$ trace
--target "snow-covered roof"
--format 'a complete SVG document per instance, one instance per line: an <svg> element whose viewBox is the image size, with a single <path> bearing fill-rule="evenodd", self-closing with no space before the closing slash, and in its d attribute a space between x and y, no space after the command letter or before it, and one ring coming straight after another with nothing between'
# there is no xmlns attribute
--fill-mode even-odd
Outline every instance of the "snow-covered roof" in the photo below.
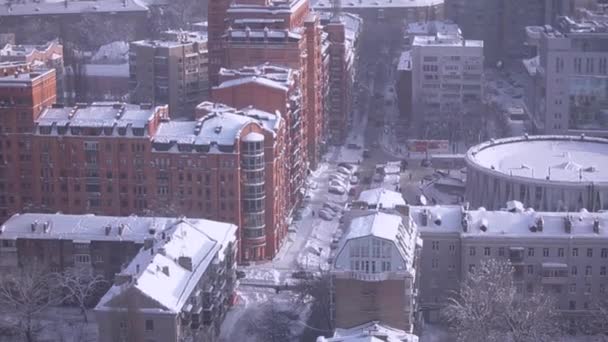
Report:
<svg viewBox="0 0 608 342"><path fill-rule="evenodd" d="M414 37L412 44L412 46L442 46L465 47L474 47L483 48L483 40L472 40L464 39L458 35L446 35L438 34L436 35L422 35Z"/></svg>
<svg viewBox="0 0 608 342"><path fill-rule="evenodd" d="M115 41L101 46L93 56L90 61L94 63L105 63L110 62L118 64L121 62L128 62L129 45L128 42L122 41Z"/></svg>
<svg viewBox="0 0 608 342"><path fill-rule="evenodd" d="M5 239L48 239L90 241L131 241L141 243L147 238L151 236L150 229L154 228L158 232L164 230L172 219L130 216L126 217L98 216L92 214L80 215L54 214L27 213L25 214L15 214L0 226L1 233L0 238Z"/></svg>
<svg viewBox="0 0 608 342"><path fill-rule="evenodd" d="M247 124L255 124L274 135L278 130L282 119L278 113L273 114L249 107L240 110L224 105L219 105L209 102L203 102L197 106L197 110L204 110L207 114L203 117L194 121L176 121L162 122L152 140L155 150L179 151L172 146L175 144L197 146L209 148L213 145L226 146L232 146L239 137L242 130ZM172 145L162 150L158 144Z"/></svg>
<svg viewBox="0 0 608 342"><path fill-rule="evenodd" d="M214 259L223 259L226 246L236 241L236 226L232 224L200 219L190 219L180 218L171 222L171 226L163 231L165 236L157 237L152 246L144 246L119 276L129 276L130 280L120 284L114 284L102 298L95 310L125 309L125 303L120 301L125 296L132 296L130 290L134 290L157 303L159 307L153 308L164 312L175 313L181 312L184 306L197 286L202 276Z"/></svg>
<svg viewBox="0 0 608 342"><path fill-rule="evenodd" d="M284 40L282 39L298 40L302 39L302 35L297 29L291 30L275 29L271 30L267 29L228 29L226 35L229 38L238 41L249 39L261 39Z"/></svg>
<svg viewBox="0 0 608 342"><path fill-rule="evenodd" d="M17 86L27 86L31 85L34 81L43 77L54 71L50 70L37 69L36 71L26 72L22 72L15 75L0 76L0 88L4 85L12 87Z"/></svg>
<svg viewBox="0 0 608 342"><path fill-rule="evenodd" d="M95 0L63 1L52 0L26 1L18 2L6 0L0 0L0 16L51 15L49 14L60 15L66 14L89 13L122 12L147 12L148 9L145 3L139 0L105 0L101 1Z"/></svg>
<svg viewBox="0 0 608 342"><path fill-rule="evenodd" d="M411 50L405 50L400 56L398 66L398 70L403 71L411 71L412 69L412 61Z"/></svg>
<svg viewBox="0 0 608 342"><path fill-rule="evenodd" d="M599 138L564 136L525 136L492 140L473 147L467 152L466 159L469 165L509 176L535 179L550 182L608 182L608 140Z"/></svg>
<svg viewBox="0 0 608 342"><path fill-rule="evenodd" d="M534 238L569 238L573 237L594 238L608 238L608 212L590 213L585 211L572 213L564 212L536 212L530 209L522 211L518 210L510 211L504 210L488 211L482 208L474 210L463 210L462 206L448 205L440 206L410 206L410 217L422 233L445 232L458 233L471 238L498 237L511 238L525 237ZM598 227L598 232L594 231L594 224ZM570 226L570 233L566 230ZM464 228L466 224L466 232Z"/></svg>
<svg viewBox="0 0 608 342"><path fill-rule="evenodd" d="M462 36L462 34L459 26L453 22L447 20L445 21L431 21L417 22L409 23L406 28L406 34L411 35L433 35L437 34Z"/></svg>
<svg viewBox="0 0 608 342"><path fill-rule="evenodd" d="M348 8L407 8L428 7L432 6L443 5L444 0L360 0L343 0L341 5L344 10L348 10ZM313 7L318 10L325 9L332 9L333 7L331 0L319 0Z"/></svg>
<svg viewBox="0 0 608 342"><path fill-rule="evenodd" d="M253 76L249 77L237 78L225 81L213 88L220 89L227 88L245 84L252 83L261 85L283 91L287 92L290 89L279 82L264 77Z"/></svg>
<svg viewBox="0 0 608 342"><path fill-rule="evenodd" d="M39 129L38 132L42 134L42 128L51 130L45 134L63 134L68 135L72 134L71 130L67 128L106 128L111 129L110 135L116 134L114 127L130 129L145 129L149 123L153 119L160 107L152 108L147 107L114 102L95 102L91 104L78 104L74 107L69 107L55 106L44 110L39 117L36 122ZM131 136L132 132L128 130L120 135ZM59 128L66 128L64 132L59 133ZM145 130L141 135L145 135L149 132Z"/></svg>
<svg viewBox="0 0 608 342"><path fill-rule="evenodd" d="M294 13L303 6L308 4L308 1L304 0L291 0L269 1L263 5L259 4L253 4L246 1L237 0L232 3L228 10L228 14L241 13L256 13L279 14Z"/></svg>
<svg viewBox="0 0 608 342"><path fill-rule="evenodd" d="M266 79L274 82L278 84L269 84L274 87L278 86L280 89L289 88L294 81L294 76L298 73L290 68L265 63L257 66L247 66L236 69L231 69L221 68L219 72L220 77L232 80L235 79L240 79L242 83L250 82L254 81L258 82L260 78ZM222 82L217 88L226 87L233 84Z"/></svg>
<svg viewBox="0 0 608 342"><path fill-rule="evenodd" d="M374 206L377 208L392 209L396 207L396 206L405 205L406 203L402 195L398 192L389 190L382 188L376 188L363 191L360 194L357 201L366 203L369 206Z"/></svg>
<svg viewBox="0 0 608 342"><path fill-rule="evenodd" d="M540 66L540 56L536 56L528 59L523 59L522 62L526 70L530 76L531 76L535 75L537 71Z"/></svg>
<svg viewBox="0 0 608 342"><path fill-rule="evenodd" d="M374 342L418 342L418 336L406 332L398 329L393 328L378 321L374 321L350 328L346 329L336 329L333 336L328 338L322 336L317 338L317 342L361 342L365 341Z"/></svg>

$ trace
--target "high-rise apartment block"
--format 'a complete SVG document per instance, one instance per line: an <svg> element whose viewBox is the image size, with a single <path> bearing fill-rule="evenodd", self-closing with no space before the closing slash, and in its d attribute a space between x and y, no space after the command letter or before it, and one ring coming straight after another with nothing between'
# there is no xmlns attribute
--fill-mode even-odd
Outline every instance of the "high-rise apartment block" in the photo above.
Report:
<svg viewBox="0 0 608 342"><path fill-rule="evenodd" d="M2 130L3 159L1 212L3 219L22 210L79 214L88 213L123 216L138 213L154 212L207 218L237 224L241 256L245 260L258 260L272 257L286 234L287 187L284 183L288 171L285 161L285 121L279 116L249 107L239 110L226 106L205 102L198 105L195 112L198 119L189 121L170 121L166 107L139 106L114 103L79 104L75 107L51 106L54 101L54 70L42 74L32 73L0 78L4 103L10 104L4 111Z"/></svg>
<svg viewBox="0 0 608 342"><path fill-rule="evenodd" d="M598 15L588 19L575 20L569 17L560 17L554 26L548 26L528 31L538 46L538 58L534 64L527 60L526 66L531 79L531 88L526 93L526 103L536 132L547 134L562 133L608 136L608 49L608 14Z"/></svg>
<svg viewBox="0 0 608 342"><path fill-rule="evenodd" d="M219 73L220 84L212 89L212 98L216 101L236 108L253 107L276 115L285 121L286 132L284 157L288 167L286 186L288 187L287 204L288 211L292 211L303 197L305 192L304 185L308 167L306 159L308 132L306 128L306 118L304 114L300 73L292 69L264 64L253 67L245 67L237 69L221 69Z"/></svg>
<svg viewBox="0 0 608 342"><path fill-rule="evenodd" d="M499 61L509 58L521 58L532 52L525 44L526 38L525 27L532 25L551 25L558 16L570 14L574 9L573 0L445 0L446 18L453 20L461 27L464 35L468 39L484 40L484 52L487 63L494 65Z"/></svg>
<svg viewBox="0 0 608 342"><path fill-rule="evenodd" d="M367 203L362 209L353 209L347 215L346 232L337 249L331 271L332 291L332 319L336 328L348 328L374 321L380 321L393 327L412 333L417 314L416 291L417 282L416 277L418 255L421 247L416 228L409 223L406 207L397 205L395 209L384 209L376 207L372 210Z"/></svg>
<svg viewBox="0 0 608 342"><path fill-rule="evenodd" d="M483 52L483 41L465 39L457 32L452 32L448 34L438 32L433 35L418 35L413 38L411 46L412 84L412 101L413 125L420 128L421 134L428 136L430 130L434 127L429 124L443 124L447 126L446 134L461 126L463 118L466 114L473 113L479 110L482 98L483 66L484 57Z"/></svg>
<svg viewBox="0 0 608 342"><path fill-rule="evenodd" d="M514 266L514 279L518 292L524 296L541 291L556 295L559 310L568 316L574 318L596 308L596 298L606 296L608 285L608 233L608 217L607 213L573 212L538 212L527 210L520 203L509 210L499 211L471 210L458 206L410 207L411 220L420 232L423 244L420 266L420 308L428 321L439 320L439 311L466 278L469 271L480 265L483 260L500 259L509 261Z"/></svg>
<svg viewBox="0 0 608 342"><path fill-rule="evenodd" d="M316 168L324 142L324 125L323 73L324 73L321 54L321 44L322 32L317 14L311 12L307 0L279 1L265 1L241 0L230 3L225 0L214 0L209 3L209 36L212 53L211 73L216 85L219 80L219 68L224 67L232 69L268 63L289 67L300 73L303 101L303 109L307 127L307 161L312 168Z"/></svg>
<svg viewBox="0 0 608 342"><path fill-rule="evenodd" d="M129 53L129 83L131 102L138 103L150 103L154 105L168 104L170 114L175 117L191 117L195 107L201 102L207 99L209 90L207 38L206 34L196 32L176 31L168 31L163 33L160 40L147 40L131 42Z"/></svg>

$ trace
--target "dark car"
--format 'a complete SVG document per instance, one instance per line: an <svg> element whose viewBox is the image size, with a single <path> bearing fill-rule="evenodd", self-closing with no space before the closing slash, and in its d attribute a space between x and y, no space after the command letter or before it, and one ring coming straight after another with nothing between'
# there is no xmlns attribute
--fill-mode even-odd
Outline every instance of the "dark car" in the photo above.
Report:
<svg viewBox="0 0 608 342"><path fill-rule="evenodd" d="M237 279L241 279L246 277L246 273L243 271L238 270L237 269L236 274Z"/></svg>
<svg viewBox="0 0 608 342"><path fill-rule="evenodd" d="M292 273L292 278L297 279L302 279L309 280L314 278L314 277L313 273L307 271L301 270L302 271L297 271Z"/></svg>

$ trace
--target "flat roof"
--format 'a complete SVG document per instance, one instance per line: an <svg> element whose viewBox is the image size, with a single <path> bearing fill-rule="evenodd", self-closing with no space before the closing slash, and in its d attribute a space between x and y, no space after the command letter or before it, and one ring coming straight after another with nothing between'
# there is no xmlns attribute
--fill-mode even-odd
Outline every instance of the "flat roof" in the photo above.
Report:
<svg viewBox="0 0 608 342"><path fill-rule="evenodd" d="M148 12L147 4L139 0L104 0L100 1L94 0L65 1L49 0L42 0L38 2L33 1L13 2L9 5L9 0L0 0L0 16L50 15L59 15L83 13L128 12Z"/></svg>
<svg viewBox="0 0 608 342"><path fill-rule="evenodd" d="M426 7L439 5L443 5L444 0L342 0L342 8L347 10L349 8L409 8ZM313 7L318 10L326 8L329 10L333 8L331 0L319 0Z"/></svg>
<svg viewBox="0 0 608 342"><path fill-rule="evenodd" d="M608 182L608 139L587 137L561 136L524 136L518 137L492 140L473 147L466 153L468 162L504 175L558 182Z"/></svg>

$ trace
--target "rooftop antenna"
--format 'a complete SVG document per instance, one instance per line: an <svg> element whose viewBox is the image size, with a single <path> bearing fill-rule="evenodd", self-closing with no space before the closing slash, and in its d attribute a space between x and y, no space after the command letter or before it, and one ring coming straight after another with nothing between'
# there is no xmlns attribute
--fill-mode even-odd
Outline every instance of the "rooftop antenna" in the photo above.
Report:
<svg viewBox="0 0 608 342"><path fill-rule="evenodd" d="M331 0L332 10L332 14L331 21L334 22L338 22L340 21L341 11L341 0Z"/></svg>

